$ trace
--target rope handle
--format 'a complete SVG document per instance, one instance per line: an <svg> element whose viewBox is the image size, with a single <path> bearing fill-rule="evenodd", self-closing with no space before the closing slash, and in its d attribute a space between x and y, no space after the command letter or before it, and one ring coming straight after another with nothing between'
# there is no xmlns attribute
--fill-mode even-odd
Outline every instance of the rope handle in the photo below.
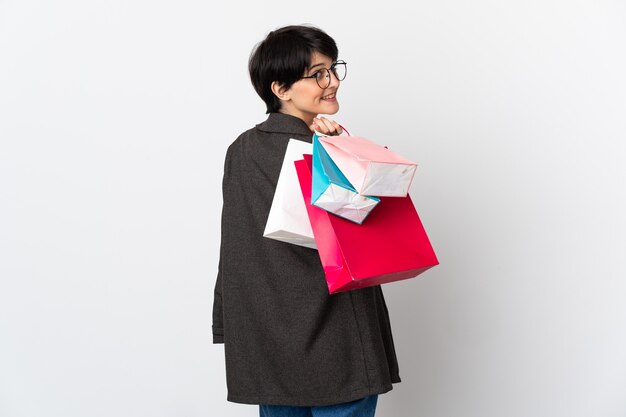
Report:
<svg viewBox="0 0 626 417"><path fill-rule="evenodd" d="M347 136L352 136L349 132L343 125L339 124L339 125L342 129L344 131L349 135ZM389 149L388 146L384 145L383 146L385 149Z"/></svg>

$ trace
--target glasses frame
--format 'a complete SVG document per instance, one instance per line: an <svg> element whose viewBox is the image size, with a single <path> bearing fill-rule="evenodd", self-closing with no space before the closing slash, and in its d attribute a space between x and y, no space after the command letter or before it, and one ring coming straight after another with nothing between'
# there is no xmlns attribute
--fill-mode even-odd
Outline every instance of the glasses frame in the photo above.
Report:
<svg viewBox="0 0 626 417"><path fill-rule="evenodd" d="M319 80L317 78L317 73L324 70L328 72L329 76L331 73L338 81L342 81L346 78L347 74L347 64L344 60L339 60L332 63L330 68L322 68L318 69L315 73L309 76L301 77L301 79L307 79L311 78L315 79L318 86L322 89L329 88L331 81L330 77L331 76L327 77L328 83L324 88L319 84ZM339 64L345 65L345 74L340 80L335 73L335 67Z"/></svg>

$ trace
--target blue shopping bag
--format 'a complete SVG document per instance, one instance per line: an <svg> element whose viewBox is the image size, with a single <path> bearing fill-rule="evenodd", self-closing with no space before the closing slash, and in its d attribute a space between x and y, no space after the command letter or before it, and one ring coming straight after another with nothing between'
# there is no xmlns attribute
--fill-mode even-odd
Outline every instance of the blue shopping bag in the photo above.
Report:
<svg viewBox="0 0 626 417"><path fill-rule="evenodd" d="M311 204L360 225L381 200L377 197L360 195L337 166L320 143L318 134L313 134L313 141L312 199Z"/></svg>

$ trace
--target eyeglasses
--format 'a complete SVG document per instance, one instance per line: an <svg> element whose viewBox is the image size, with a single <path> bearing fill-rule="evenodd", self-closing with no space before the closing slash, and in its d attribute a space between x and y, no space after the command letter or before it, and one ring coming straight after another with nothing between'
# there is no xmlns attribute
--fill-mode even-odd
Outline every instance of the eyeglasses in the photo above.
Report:
<svg viewBox="0 0 626 417"><path fill-rule="evenodd" d="M336 62L331 65L330 69L323 68L317 71L313 75L302 77L303 79L314 78L320 88L325 89L330 85L331 81L330 73L331 71L338 81L344 80L347 74L347 63L341 60Z"/></svg>

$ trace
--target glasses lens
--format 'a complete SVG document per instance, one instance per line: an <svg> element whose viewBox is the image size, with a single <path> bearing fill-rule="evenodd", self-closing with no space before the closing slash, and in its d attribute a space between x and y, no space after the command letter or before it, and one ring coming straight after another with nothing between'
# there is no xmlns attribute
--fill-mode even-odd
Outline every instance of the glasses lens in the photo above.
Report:
<svg viewBox="0 0 626 417"><path fill-rule="evenodd" d="M341 81L345 79L347 71L346 64L345 62L338 62L333 66L333 70L334 74L339 81Z"/></svg>
<svg viewBox="0 0 626 417"><path fill-rule="evenodd" d="M323 89L327 88L330 84L330 75L327 69L322 69L317 72L317 75L316 80L319 87Z"/></svg>

